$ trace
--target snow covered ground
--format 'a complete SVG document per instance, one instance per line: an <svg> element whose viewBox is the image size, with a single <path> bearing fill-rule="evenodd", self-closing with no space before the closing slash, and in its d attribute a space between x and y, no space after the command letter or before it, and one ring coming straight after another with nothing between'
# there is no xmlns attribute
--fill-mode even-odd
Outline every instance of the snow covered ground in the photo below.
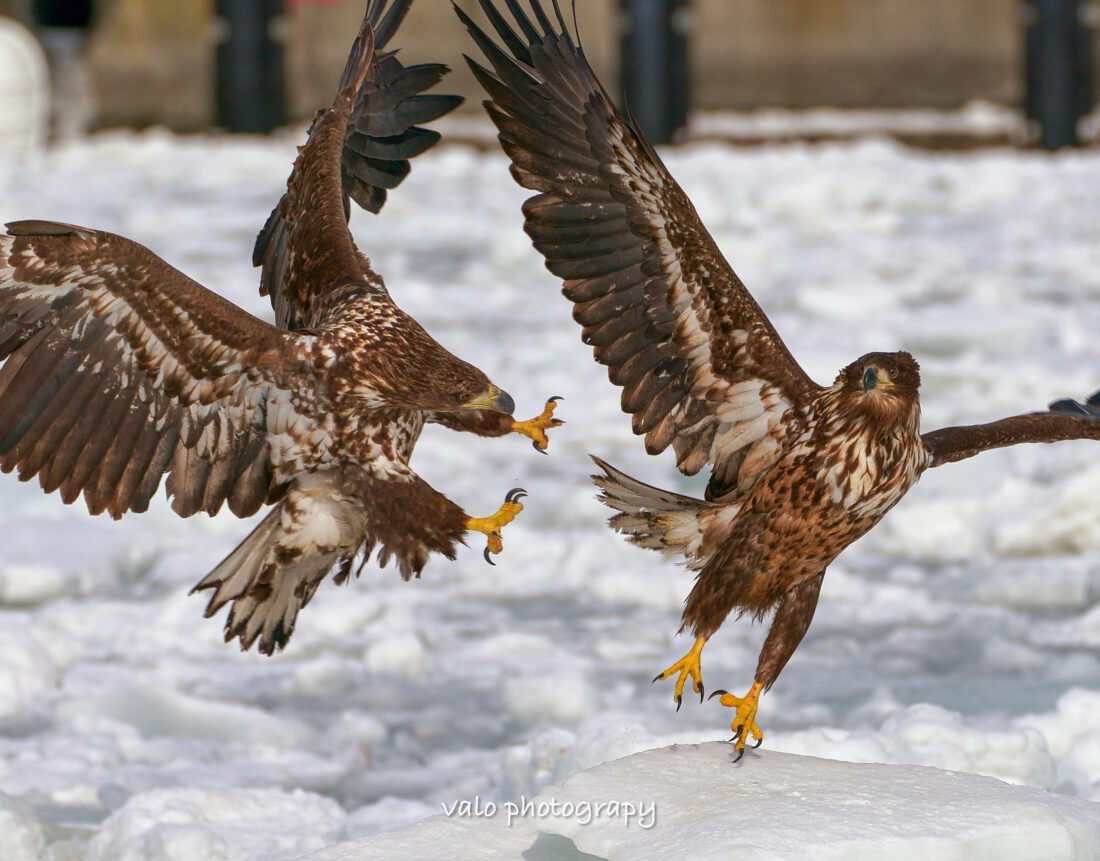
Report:
<svg viewBox="0 0 1100 861"><path fill-rule="evenodd" d="M573 775L560 786L549 786L533 798L522 797L494 806L480 801L479 812L465 815L450 810L405 829L366 837L311 854L305 861L419 861L423 859L566 861L663 861L687 857L695 861L787 861L803 858L825 861L965 861L978 858L999 861L1092 861L1100 856L1100 805L984 777L917 766L858 764L767 751L751 753L744 766L730 766L728 745L713 742L702 745L676 745L631 755Z"/></svg>
<svg viewBox="0 0 1100 861"><path fill-rule="evenodd" d="M648 683L688 645L674 634L691 575L623 542L601 525L606 513L593 501L588 451L661 486L700 490L700 481L676 477L670 457L647 458L617 406L618 395L580 341L567 305L520 228L521 191L496 153L446 146L423 157L378 218L356 213L352 227L399 303L456 353L480 365L532 415L548 395L565 395L548 458L519 439L479 440L429 428L413 460L422 475L473 513L492 512L511 486L531 493L494 569L471 547L454 563L434 559L419 583L371 567L350 587L324 586L305 612L287 652L270 660L221 643L220 619L202 620L203 599L186 593L250 528L229 515L178 520L165 503L116 523L0 475L0 859L63 861L280 861L350 838L406 826L464 799L505 803L600 763L655 746L725 738L728 715L714 703L671 705L671 686ZM870 141L739 149L710 144L669 152L667 159L727 254L811 376L828 383L840 367L867 350L909 348L923 364L925 426L987 420L1100 389L1100 152L928 154ZM929 473L882 525L831 566L812 630L760 710L767 750L867 762L939 766L1100 800L1100 445L1072 443L1001 451ZM47 152L31 162L0 162L0 219L49 218L112 230L143 242L207 286L266 316L249 260L253 237L281 191L299 134L274 139L180 138L156 133L104 135ZM708 646L704 668L707 689L748 687L764 630L732 619Z"/></svg>

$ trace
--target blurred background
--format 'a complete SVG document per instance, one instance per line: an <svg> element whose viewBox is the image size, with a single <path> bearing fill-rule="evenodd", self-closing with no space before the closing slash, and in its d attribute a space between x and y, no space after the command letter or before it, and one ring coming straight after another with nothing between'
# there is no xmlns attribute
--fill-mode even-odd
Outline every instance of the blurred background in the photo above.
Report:
<svg viewBox="0 0 1100 861"><path fill-rule="evenodd" d="M873 121L910 142L949 146L996 143L1044 144L1051 148L1100 138L1093 112L1100 68L1095 62L1099 12L1093 0L662 0L582 0L576 13L586 52L614 96L624 91L638 120L658 139L712 135L728 138L843 137L860 111L891 109ZM363 0L0 0L0 13L32 30L44 45L53 81L52 133L60 137L86 129L161 126L184 133L218 127L241 131L262 131L307 118L328 98L363 10ZM471 46L451 11L449 0L420 0L403 26L401 49L408 60L445 61L456 70L446 85L468 97L472 116L481 96L460 58ZM756 112L749 121L717 120L712 112ZM845 118L811 112L823 106L848 111ZM475 0L461 0L460 5L478 17Z"/></svg>

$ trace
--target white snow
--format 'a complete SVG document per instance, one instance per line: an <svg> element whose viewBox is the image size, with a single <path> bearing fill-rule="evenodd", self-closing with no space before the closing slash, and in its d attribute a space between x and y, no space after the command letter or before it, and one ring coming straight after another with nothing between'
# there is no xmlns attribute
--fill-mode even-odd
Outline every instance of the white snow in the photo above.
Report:
<svg viewBox="0 0 1100 861"><path fill-rule="evenodd" d="M480 800L465 807L444 804L445 811L406 830L369 837L308 856L308 861L459 859L474 861L519 857L541 861L661 861L679 857L702 861L736 858L748 861L787 861L794 858L853 861L958 861L981 858L1015 861L1093 859L1100 855L1100 805L968 774L917 767L849 763L771 752L750 753L743 763L730 765L730 746L717 743L655 749L594 767L534 796L497 804Z"/></svg>
<svg viewBox="0 0 1100 861"><path fill-rule="evenodd" d="M519 190L499 153L451 145L424 155L378 217L356 213L352 228L398 301L447 347L480 366L532 416L549 395L565 395L546 458L521 439L481 440L429 427L412 464L427 480L475 515L494 511L511 486L530 492L493 569L473 545L453 563L434 558L419 581L369 566L358 583L320 588L284 653L269 659L227 646L190 589L251 527L228 514L179 520L161 498L147 514L95 519L9 474L0 477L0 858L31 852L53 861L295 858L328 844L408 826L456 801L530 799L577 772L651 748L727 738L730 716L714 702L671 704L671 683L649 684L690 645L675 633L692 573L624 543L607 529L589 480L591 451L642 480L699 494L702 482L676 476L671 457L647 458L601 368L593 363L563 298L521 229ZM936 766L1022 784L1051 811L1100 800L1100 449L1094 442L1006 449L929 473L879 527L831 566L811 632L761 706L764 750L731 772L761 788L822 777L830 766L780 755L781 751L898 766ZM822 383L866 350L909 348L922 363L925 426L990 420L1100 387L1100 152L927 154L880 140L738 148L712 143L668 151L667 160L724 250L808 373ZM249 258L254 235L281 192L301 131L270 139L178 137L159 132L106 134L46 151L29 161L0 161L0 219L51 218L133 236L199 281L269 319ZM702 656L707 690L748 688L764 629L731 618ZM488 823L449 821L488 851L516 837ZM997 825L960 806L958 839L993 840ZM833 789L875 768L835 765ZM907 801L932 816L914 783ZM1044 813L1020 812L1041 834Z"/></svg>
<svg viewBox="0 0 1100 861"><path fill-rule="evenodd" d="M107 819L87 847L87 861L143 861L148 858L182 861L205 858L232 859L266 859L300 854L332 840L340 832L346 815L337 803L310 793L257 789L232 792L196 789L156 789L134 796Z"/></svg>

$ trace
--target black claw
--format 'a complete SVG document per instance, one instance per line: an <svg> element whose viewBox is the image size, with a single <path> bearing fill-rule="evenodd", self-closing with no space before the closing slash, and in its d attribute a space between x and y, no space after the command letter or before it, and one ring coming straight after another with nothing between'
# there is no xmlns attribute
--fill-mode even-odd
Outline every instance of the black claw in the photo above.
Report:
<svg viewBox="0 0 1100 861"><path fill-rule="evenodd" d="M505 498L505 503L513 503L528 495L524 489L520 488L514 488L509 491Z"/></svg>
<svg viewBox="0 0 1100 861"><path fill-rule="evenodd" d="M540 454L546 455L549 453L540 447L537 441L532 442L533 448Z"/></svg>
<svg viewBox="0 0 1100 861"><path fill-rule="evenodd" d="M738 751L736 756L731 760L731 764L735 764L739 762L743 756L746 748L743 748L739 751Z"/></svg>
<svg viewBox="0 0 1100 861"><path fill-rule="evenodd" d="M664 675L663 671L662 673L658 673L653 679L650 684L653 684L662 679Z"/></svg>
<svg viewBox="0 0 1100 861"><path fill-rule="evenodd" d="M487 546L484 551L484 558L487 563L495 567L495 563L492 560L489 548Z"/></svg>
<svg viewBox="0 0 1100 861"><path fill-rule="evenodd" d="M712 699L717 696L726 695L728 692L724 690L720 689L711 693L707 700Z"/></svg>
<svg viewBox="0 0 1100 861"><path fill-rule="evenodd" d="M700 682L699 687L700 703L704 702L704 688L702 682Z"/></svg>
<svg viewBox="0 0 1100 861"><path fill-rule="evenodd" d="M682 703L682 696L675 696L676 705L676 713L680 710Z"/></svg>
<svg viewBox="0 0 1100 861"><path fill-rule="evenodd" d="M754 749L758 749L761 746L763 739L762 735L756 742L753 746Z"/></svg>
<svg viewBox="0 0 1100 861"><path fill-rule="evenodd" d="M555 402L564 399L563 396L559 396L555 395L547 399L547 403Z"/></svg>
<svg viewBox="0 0 1100 861"><path fill-rule="evenodd" d="M744 732L745 727L743 724L738 726L734 730L734 738L736 739L741 737Z"/></svg>

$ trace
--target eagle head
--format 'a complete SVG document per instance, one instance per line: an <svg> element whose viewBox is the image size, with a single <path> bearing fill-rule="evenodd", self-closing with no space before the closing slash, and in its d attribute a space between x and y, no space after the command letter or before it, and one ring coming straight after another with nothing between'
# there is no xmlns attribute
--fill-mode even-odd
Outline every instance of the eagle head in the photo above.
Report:
<svg viewBox="0 0 1100 861"><path fill-rule="evenodd" d="M919 365L909 352L872 352L864 355L843 369L834 383L848 409L856 411L880 426L888 427L919 422L919 391L920 382Z"/></svg>
<svg viewBox="0 0 1100 861"><path fill-rule="evenodd" d="M485 410L511 415L515 406L512 396L493 384L481 370L451 355L448 361L441 361L435 365L429 380L418 389L419 408L442 412L455 412L467 410Z"/></svg>
<svg viewBox="0 0 1100 861"><path fill-rule="evenodd" d="M385 342L386 350L350 350L341 357L345 375L354 381L356 395L374 408L397 408L421 412L453 413L468 410L484 410L511 415L515 405L510 395L493 384L484 372L450 353L414 324L406 328L400 341Z"/></svg>
<svg viewBox="0 0 1100 861"><path fill-rule="evenodd" d="M442 412L455 412L467 410L486 410L511 415L516 405L509 394L493 384L481 370L458 358L448 354L433 364L429 378L420 385L418 393L419 408Z"/></svg>
<svg viewBox="0 0 1100 861"><path fill-rule="evenodd" d="M864 355L842 370L837 382L842 383L852 390L866 393L874 391L876 397L887 393L894 397L916 396L920 383L919 365L909 352L895 352L891 353L873 352Z"/></svg>

